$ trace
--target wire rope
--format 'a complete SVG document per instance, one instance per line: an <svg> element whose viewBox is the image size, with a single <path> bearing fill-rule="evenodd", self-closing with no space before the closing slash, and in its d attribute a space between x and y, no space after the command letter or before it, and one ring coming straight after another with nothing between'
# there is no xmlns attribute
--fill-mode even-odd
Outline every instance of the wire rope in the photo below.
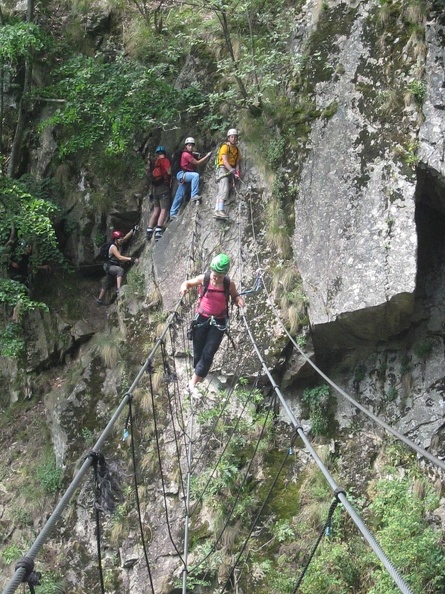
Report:
<svg viewBox="0 0 445 594"><path fill-rule="evenodd" d="M272 405L270 405L267 414L264 419L263 425L251 458L247 467L241 484L238 489L238 491L227 516L225 523L214 543L211 550L204 558L197 562L195 566L188 573L196 572L199 567L215 552L217 546L229 524L241 494L249 476L250 470L257 453L260 444L263 438L264 434L269 418L270 413L272 409Z"/></svg>
<svg viewBox="0 0 445 594"><path fill-rule="evenodd" d="M337 493L343 505L367 542L370 546L403 594L412 594L411 590L387 557L381 548L348 500L344 491L338 487L328 470L320 459L306 435L300 423L293 414L272 376L261 354L255 341L244 313L242 313L243 320L254 350L257 355L272 386L288 416L309 452L334 492Z"/></svg>
<svg viewBox="0 0 445 594"><path fill-rule="evenodd" d="M100 582L101 594L105 594L105 588L104 583L102 562L101 545L100 515L99 505L100 493L101 489L100 484L98 473L98 467L99 459L101 455L98 454L94 456L93 463L94 478L95 482L96 496L94 508L95 508L95 518L96 538L96 542L98 562L98 568L99 578Z"/></svg>
<svg viewBox="0 0 445 594"><path fill-rule="evenodd" d="M265 284L263 277L261 279L269 303L277 320L294 346L303 357L321 377L331 385L336 391L367 416L387 431L421 456L424 457L443 470L445 470L445 462L441 460L421 447L397 430L392 427L354 399L335 383L325 374L317 366L303 351L289 332L278 313ZM253 218L251 199L249 202L250 206L252 232L255 243L257 243ZM258 266L260 266L258 251L255 251Z"/></svg>
<svg viewBox="0 0 445 594"><path fill-rule="evenodd" d="M179 440L177 435L175 422L175 418L172 405L169 388L169 383L170 382L166 381L166 386L168 405L173 431L175 446L175 450L177 458L179 473L180 484L182 491L184 500L185 498L185 490L182 471L181 465L180 461L181 459L179 448ZM161 352L165 375L170 375L165 347L165 344L161 344Z"/></svg>
<svg viewBox="0 0 445 594"><path fill-rule="evenodd" d="M273 481L260 508L255 517L249 530L248 534L234 563L227 579L220 593L221 594L225 592L226 588L230 581L252 534L264 509L277 482L292 449L297 436L297 432L295 432L292 438L290 446L287 450L279 469L275 476Z"/></svg>
<svg viewBox="0 0 445 594"><path fill-rule="evenodd" d="M157 420L156 407L154 395L152 376L152 369L148 370L149 375L150 393L152 402L153 420L155 430L156 452L157 450L158 463L162 487L164 506L167 527L170 540L175 550L182 562L183 562L183 558L173 538L171 531L168 508L167 501L164 475L159 440L159 433Z"/></svg>
<svg viewBox="0 0 445 594"><path fill-rule="evenodd" d="M84 478L93 461L93 455L91 452L86 458L54 510L40 531L24 558L34 561L36 557L57 523L68 504ZM163 331L156 342L129 389L124 395L118 407L94 446L92 452L99 452L109 436L133 392L146 371L151 364L153 358L171 324L182 301L180 298L176 303L173 310L168 319ZM26 567L17 567L14 574L5 587L2 594L13 594L21 583L26 573Z"/></svg>
<svg viewBox="0 0 445 594"><path fill-rule="evenodd" d="M152 576L148 555L142 521L137 474L137 467L136 454L134 444L133 416L132 407L133 396L131 396L128 401L129 413L129 419L131 443L131 449L133 468L133 478L137 512L140 535L145 559L150 585L152 593L155 594L154 586Z"/></svg>

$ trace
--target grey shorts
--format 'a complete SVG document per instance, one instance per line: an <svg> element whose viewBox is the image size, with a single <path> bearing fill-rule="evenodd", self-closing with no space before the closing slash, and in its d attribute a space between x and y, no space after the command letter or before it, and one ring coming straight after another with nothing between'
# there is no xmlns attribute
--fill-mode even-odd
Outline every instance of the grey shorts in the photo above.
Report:
<svg viewBox="0 0 445 594"><path fill-rule="evenodd" d="M115 279L118 277L123 277L124 273L124 269L121 266L104 264L104 268L106 275L102 281L102 285L105 290L107 290L115 285Z"/></svg>
<svg viewBox="0 0 445 594"><path fill-rule="evenodd" d="M170 199L171 195L170 192L170 188L164 185L159 186L153 186L153 203L155 208L157 207L163 209L170 209Z"/></svg>

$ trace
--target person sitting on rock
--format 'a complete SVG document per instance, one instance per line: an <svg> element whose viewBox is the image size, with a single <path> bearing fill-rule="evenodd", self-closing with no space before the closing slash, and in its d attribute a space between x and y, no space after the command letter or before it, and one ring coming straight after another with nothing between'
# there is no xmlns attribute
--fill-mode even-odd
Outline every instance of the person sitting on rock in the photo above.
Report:
<svg viewBox="0 0 445 594"><path fill-rule="evenodd" d="M120 290L124 273L124 270L120 264L125 262L138 263L138 259L133 257L123 256L120 252L121 246L125 243L132 237L136 230L136 226L125 235L120 231L116 230L112 232L112 241L109 245L107 259L103 267L106 274L98 297L95 302L99 305L105 305L104 298L106 291L113 286L115 282L117 286L116 291L116 297L119 297Z"/></svg>
<svg viewBox="0 0 445 594"><path fill-rule="evenodd" d="M205 161L211 156L211 151L203 157L197 160L192 152L195 146L195 141L193 137L189 137L185 139L185 145L180 157L180 170L177 174L178 187L175 196L170 212L170 219L177 218L186 190L187 184L191 184L191 202L200 203L201 197L199 194L199 186L200 176L196 169L196 167Z"/></svg>

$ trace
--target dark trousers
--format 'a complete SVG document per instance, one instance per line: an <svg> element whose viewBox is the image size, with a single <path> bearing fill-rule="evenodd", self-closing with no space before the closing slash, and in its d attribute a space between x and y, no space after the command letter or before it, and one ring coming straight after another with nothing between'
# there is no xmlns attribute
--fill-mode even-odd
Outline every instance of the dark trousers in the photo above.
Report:
<svg viewBox="0 0 445 594"><path fill-rule="evenodd" d="M204 316L200 315L196 321L197 325L194 329L193 334L193 346L195 374L200 377L206 377L209 371L216 353L220 345L224 335L224 330L219 329L218 326L225 329L226 319L219 319L215 320L219 326L211 325Z"/></svg>

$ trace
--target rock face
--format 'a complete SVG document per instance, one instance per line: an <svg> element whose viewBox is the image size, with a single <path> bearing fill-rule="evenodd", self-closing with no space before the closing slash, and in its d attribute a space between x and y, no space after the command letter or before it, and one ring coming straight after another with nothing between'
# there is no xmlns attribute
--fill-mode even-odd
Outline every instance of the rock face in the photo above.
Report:
<svg viewBox="0 0 445 594"><path fill-rule="evenodd" d="M327 81L315 82L315 98L318 109L323 110L336 101L336 112L328 119L319 119L313 124L308 144L309 152L302 169L299 191L295 205L296 223L293 243L297 262L310 303L309 313L316 346L335 349L355 342L374 341L396 334L408 326L412 312L416 275L415 179L413 173L394 153L394 145L398 126L406 128L409 135L409 114L405 113L391 123L383 124L375 120L376 114L371 107L378 89L383 93L384 77L379 76L388 59L374 55L374 40L367 29L367 24L372 16L366 8L355 20L347 32L333 33L330 42L337 49L329 55L327 66L340 73ZM405 74L400 70L397 74L403 84Z"/></svg>
<svg viewBox="0 0 445 594"><path fill-rule="evenodd" d="M419 131L419 153L420 185L419 198L425 201L435 209L445 212L445 90L445 48L442 40L445 32L445 18L442 13L442 18L437 14L426 26L426 40L428 44L428 51L426 63L426 77L427 81L426 94L423 110L425 120Z"/></svg>

